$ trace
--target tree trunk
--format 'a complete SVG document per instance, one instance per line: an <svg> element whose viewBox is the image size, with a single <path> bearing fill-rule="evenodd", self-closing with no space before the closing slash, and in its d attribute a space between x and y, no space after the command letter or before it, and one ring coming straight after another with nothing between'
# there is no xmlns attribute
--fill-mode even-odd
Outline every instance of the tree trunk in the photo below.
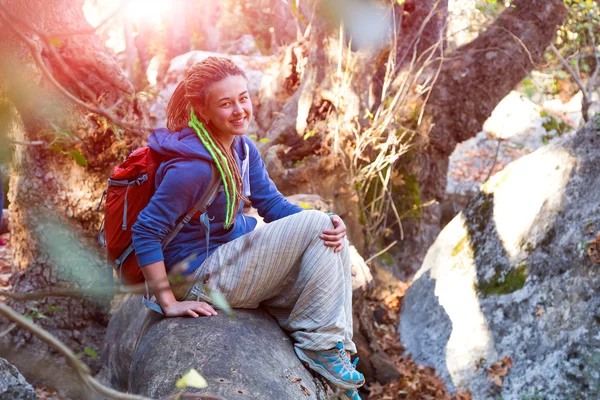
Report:
<svg viewBox="0 0 600 400"><path fill-rule="evenodd" d="M137 134L121 131L106 120L73 103L57 90L43 74L30 49L7 25L1 27L2 83L0 95L8 97L15 111L10 134L15 141L24 142L44 141L47 145L16 145L10 183L11 244L14 250L14 272L11 281L14 290L22 292L69 284L105 284L104 278L109 272L95 239L102 215L93 211L106 185L106 180L111 170L130 150L142 144L144 138ZM21 22L11 18L15 28L34 41L45 65L65 88L83 101L113 108L113 112L124 121L144 126L147 120L144 108L135 97L133 87L111 54L94 34L79 34L71 36L51 36L51 43L73 71L73 76L64 72L39 38ZM19 311L40 319L32 307L49 318L36 320L76 351L101 343L107 321L106 301L94 301L66 298L48 298L34 302L19 302L11 304ZM83 0L65 0L48 3L42 0L14 0L4 2L5 9L44 33L77 31L91 28L85 19L82 10ZM25 332L14 334L19 347L31 338ZM77 85L75 79L87 85L91 91L85 91Z"/></svg>
<svg viewBox="0 0 600 400"><path fill-rule="evenodd" d="M497 20L474 40L451 53L442 63L439 77L435 83L426 109L427 123L431 128L420 150L412 168L418 178L422 203L432 200L441 201L445 195L449 158L457 144L476 135L499 102L540 62L545 50L553 40L556 30L566 15L566 10L561 0L517 0L499 16ZM401 263L400 271L394 271L396 276L405 279L410 278L418 269L429 247L435 239L440 230L441 209L438 203L423 209L421 222L404 227L407 238L395 256Z"/></svg>

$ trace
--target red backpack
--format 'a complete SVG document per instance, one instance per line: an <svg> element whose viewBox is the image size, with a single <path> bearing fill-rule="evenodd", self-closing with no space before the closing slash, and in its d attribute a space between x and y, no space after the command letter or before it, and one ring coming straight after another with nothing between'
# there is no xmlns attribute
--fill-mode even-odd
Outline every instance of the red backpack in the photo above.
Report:
<svg viewBox="0 0 600 400"><path fill-rule="evenodd" d="M96 210L99 211L103 200L106 195L105 216L98 238L100 242L107 250L107 258L117 273L122 283L131 285L145 282L143 274L135 256L131 256L135 251L133 246L131 228L137 220L138 215L148 204L155 191L155 174L162 161L167 159L146 146L133 151L125 161L115 167L108 181L108 189L104 191ZM215 167L211 162L212 178L207 190L198 202L184 215L180 218L171 232L163 239L162 246L163 250L190 220L205 213L207 208L217 195L220 183L219 174L215 172Z"/></svg>

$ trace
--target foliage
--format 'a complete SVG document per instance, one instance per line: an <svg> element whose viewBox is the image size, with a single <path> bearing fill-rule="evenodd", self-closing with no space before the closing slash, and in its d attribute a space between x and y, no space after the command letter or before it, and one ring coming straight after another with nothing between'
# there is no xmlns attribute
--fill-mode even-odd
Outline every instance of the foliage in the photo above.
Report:
<svg viewBox="0 0 600 400"><path fill-rule="evenodd" d="M564 24L558 29L555 44L557 48L569 62L571 66L579 70L585 74L589 74L595 66L594 52L598 50L598 44L600 44L600 5L597 1L589 0L563 0L569 12ZM548 54L549 61L556 62L556 60Z"/></svg>

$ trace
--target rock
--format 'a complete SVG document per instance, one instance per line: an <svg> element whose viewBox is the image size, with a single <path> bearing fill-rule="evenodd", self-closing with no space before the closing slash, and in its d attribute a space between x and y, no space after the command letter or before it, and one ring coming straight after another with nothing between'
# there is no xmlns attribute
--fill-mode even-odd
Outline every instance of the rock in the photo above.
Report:
<svg viewBox="0 0 600 400"><path fill-rule="evenodd" d="M449 160L446 191L446 198L442 203L442 224L449 222L466 204L473 194L478 192L479 188L490 172L497 173L511 162L540 148L547 144L575 134L572 126L578 126L581 120L580 101L578 109L573 109L572 101L564 105L560 100L545 102L542 108L517 91L511 91L498 105L483 126L483 130L474 137L457 145Z"/></svg>
<svg viewBox="0 0 600 400"><path fill-rule="evenodd" d="M118 305L114 306L113 315L107 328L105 339L106 348L104 354L106 358L105 365L101 373L107 383L112 387L121 391L127 391L130 368L133 357L135 346L145 318L151 311L144 307L139 296L129 296L122 298Z"/></svg>
<svg viewBox="0 0 600 400"><path fill-rule="evenodd" d="M109 359L112 364L108 370L107 379L118 389L155 398L162 398L178 392L175 382L192 368L197 370L208 382L208 387L198 392L205 395L220 396L225 399L248 398L281 399L326 399L332 391L309 372L295 355L291 340L281 329L275 320L263 310L235 310L235 319L230 319L224 311L211 318L167 318L143 308L139 296L130 296L123 303L110 322L108 340L121 345L109 347ZM137 344L132 344L132 339L137 339Z"/></svg>
<svg viewBox="0 0 600 400"><path fill-rule="evenodd" d="M36 395L34 389L25 379L14 366L4 359L0 357L0 398L9 400L36 400Z"/></svg>
<svg viewBox="0 0 600 400"><path fill-rule="evenodd" d="M474 400L503 398L514 399L539 393L545 400L600 398L600 350L599 321L594 312L600 308L600 277L597 266L587 256L584 244L595 236L600 228L600 159L598 155L600 140L596 127L597 121L592 121L575 136L547 146L508 165L505 170L493 176L470 201L466 208L445 227L429 250L421 267L403 300L399 329L402 343L417 362L434 367L452 390L471 389ZM514 364L505 377L500 376L501 387L488 380L487 367L509 356Z"/></svg>
<svg viewBox="0 0 600 400"><path fill-rule="evenodd" d="M401 377L401 374L398 368L393 361L385 352L379 352L372 355L369 359L375 371L375 377L377 381L383 385L385 385L389 383L398 381Z"/></svg>

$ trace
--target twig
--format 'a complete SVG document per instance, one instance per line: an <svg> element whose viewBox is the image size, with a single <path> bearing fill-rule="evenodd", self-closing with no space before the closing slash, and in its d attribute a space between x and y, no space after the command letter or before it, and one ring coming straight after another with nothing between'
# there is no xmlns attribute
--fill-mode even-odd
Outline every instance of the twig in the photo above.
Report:
<svg viewBox="0 0 600 400"><path fill-rule="evenodd" d="M85 364L64 344L46 330L30 321L5 304L0 304L0 314L21 328L30 332L42 341L56 350L66 358L67 362L75 371L86 385L98 393L118 400L152 400L143 396L122 393L107 387L98 382L91 374L89 367Z"/></svg>
<svg viewBox="0 0 600 400"><path fill-rule="evenodd" d="M382 250L378 252L372 256L368 258L365 262L367 264L374 259L388 251L391 248L399 241L396 240Z"/></svg>
<svg viewBox="0 0 600 400"><path fill-rule="evenodd" d="M497 162L498 157L501 144L502 137L500 136L499 135L498 140L496 151L493 162L484 181L485 182L489 179L492 174L493 170L494 169Z"/></svg>
<svg viewBox="0 0 600 400"><path fill-rule="evenodd" d="M593 53L595 60L596 64L594 72L588 80L588 92L591 98L592 97L592 93L594 89L597 77L600 70L600 59L596 45L594 35L592 29L588 25L588 34L592 43Z"/></svg>
<svg viewBox="0 0 600 400"><path fill-rule="evenodd" d="M7 139L8 142L17 145L30 146L46 145L48 144L43 141L41 141L39 140L30 142L14 140L12 139Z"/></svg>
<svg viewBox="0 0 600 400"><path fill-rule="evenodd" d="M578 74L575 73L569 64L558 50L553 43L550 46L551 49L567 70L571 75L577 85L582 92L584 98L588 99L587 91Z"/></svg>
<svg viewBox="0 0 600 400"><path fill-rule="evenodd" d="M4 337L5 336L11 332L17 325L14 323L7 328L7 329L0 333L0 338Z"/></svg>

